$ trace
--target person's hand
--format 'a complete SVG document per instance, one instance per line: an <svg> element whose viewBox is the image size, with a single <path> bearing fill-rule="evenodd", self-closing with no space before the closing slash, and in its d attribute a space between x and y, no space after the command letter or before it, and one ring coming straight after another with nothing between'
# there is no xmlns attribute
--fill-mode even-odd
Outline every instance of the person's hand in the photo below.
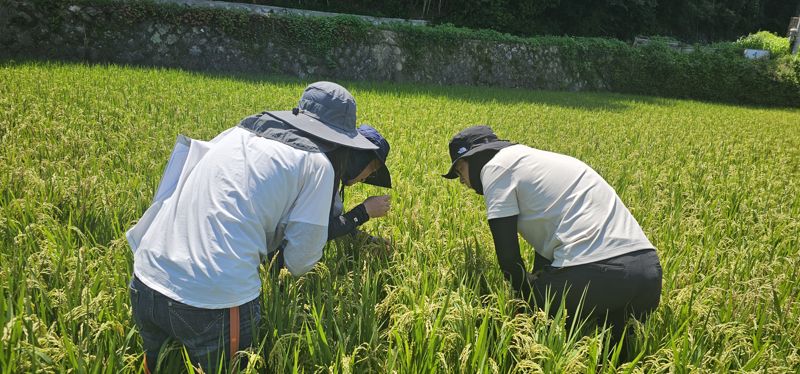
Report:
<svg viewBox="0 0 800 374"><path fill-rule="evenodd" d="M380 196L372 196L367 198L363 203L370 218L374 218L381 217L385 216L389 210L391 206L390 199L390 195L384 195Z"/></svg>
<svg viewBox="0 0 800 374"><path fill-rule="evenodd" d="M392 242L385 238L378 236L374 236L360 230L357 230L355 237L357 240L364 244L362 248L366 248L371 254L376 255L389 255L392 251Z"/></svg>

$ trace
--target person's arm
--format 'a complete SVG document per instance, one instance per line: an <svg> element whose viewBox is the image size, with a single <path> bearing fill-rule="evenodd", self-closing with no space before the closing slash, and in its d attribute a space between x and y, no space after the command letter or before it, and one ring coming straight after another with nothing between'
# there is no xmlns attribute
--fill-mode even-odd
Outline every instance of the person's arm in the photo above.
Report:
<svg viewBox="0 0 800 374"><path fill-rule="evenodd" d="M531 294L530 279L524 261L521 257L517 231L517 223L518 215L504 217L489 220L489 225L492 233L496 254L500 268L506 278L511 284L514 289L522 293L524 299L528 300Z"/></svg>
<svg viewBox="0 0 800 374"><path fill-rule="evenodd" d="M364 204L363 203L358 205L348 212L344 214L335 217L331 217L328 226L328 235L327 240L332 240L355 231L357 227L368 221L370 217Z"/></svg>
<svg viewBox="0 0 800 374"><path fill-rule="evenodd" d="M287 227L285 236L287 244L283 252L283 260L284 264L291 274L295 276L300 276L312 269L317 262L322 258L323 250L326 241L327 225L318 225L304 222L294 221L290 221Z"/></svg>
<svg viewBox="0 0 800 374"><path fill-rule="evenodd" d="M292 275L299 276L310 270L322 257L323 248L327 239L329 215L331 203L331 192L333 188L333 170L328 160L320 161L321 165L312 163L306 169L307 174L290 212L284 235L285 245L283 252L283 260L286 267Z"/></svg>
<svg viewBox="0 0 800 374"><path fill-rule="evenodd" d="M390 195L383 195L381 196L370 196L348 213L337 217L333 217L329 223L328 240L331 240L346 234L354 232L356 228L371 218L376 218L385 216L391 208Z"/></svg>

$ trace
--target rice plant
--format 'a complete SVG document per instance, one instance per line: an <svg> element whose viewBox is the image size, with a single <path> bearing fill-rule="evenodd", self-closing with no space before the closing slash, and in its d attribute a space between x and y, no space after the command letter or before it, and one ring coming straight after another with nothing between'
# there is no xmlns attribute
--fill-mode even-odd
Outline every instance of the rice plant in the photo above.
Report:
<svg viewBox="0 0 800 374"><path fill-rule="evenodd" d="M796 109L763 109L610 94L547 92L505 89L339 82L350 89L359 104L359 122L374 124L392 142L393 208L386 218L370 221L364 229L391 240L391 250L352 239L328 244L323 260L310 274L297 278L263 265L262 319L257 346L239 354L249 360L246 372L455 372L462 373L553 372L654 373L663 372L800 372L800 184L800 111ZM142 372L142 345L131 318L127 287L133 258L123 234L147 208L178 133L207 140L253 112L291 109L308 81L280 77L208 75L171 70L73 64L5 62L0 69L0 372ZM497 265L482 198L440 175L449 165L446 143L455 132L471 124L489 124L503 138L580 158L600 172L620 195L658 249L665 273L661 305L647 322L630 324L632 361L622 362L601 325L569 330L562 313L551 319L543 310L531 310L505 283ZM180 346L170 345L163 356L163 370L193 372ZM385 191L367 185L348 188L346 205ZM522 242L530 266L533 251Z"/></svg>

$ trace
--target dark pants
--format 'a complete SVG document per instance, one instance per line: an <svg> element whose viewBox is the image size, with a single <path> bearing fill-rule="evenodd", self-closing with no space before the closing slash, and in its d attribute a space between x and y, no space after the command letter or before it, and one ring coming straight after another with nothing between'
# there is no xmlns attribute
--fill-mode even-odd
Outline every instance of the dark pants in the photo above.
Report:
<svg viewBox="0 0 800 374"><path fill-rule="evenodd" d="M590 318L601 324L605 323L611 326L612 342L617 343L621 337L628 317L632 316L639 320L644 320L659 304L662 285L662 269L656 251L652 249L647 249L588 264L558 268L550 266L550 262L543 257L537 255L534 266L534 273L540 270L538 277L533 283L533 292L537 305L544 306L546 299L552 300L550 310L551 315L557 311L563 298L565 308L571 317ZM582 300L581 313L577 315L577 310Z"/></svg>
<svg viewBox="0 0 800 374"><path fill-rule="evenodd" d="M231 347L231 321L236 322L236 315L238 310L238 344L235 339L237 334L234 330L234 342L240 350L250 347L253 341L260 318L260 310L259 297L236 308L222 309L206 309L190 306L171 299L145 285L134 276L129 285L129 290L134 320L142 337L147 367L150 372L155 372L160 349L169 338L179 342L185 346L193 365L200 365L206 373L216 373L220 363L224 366L230 357Z"/></svg>

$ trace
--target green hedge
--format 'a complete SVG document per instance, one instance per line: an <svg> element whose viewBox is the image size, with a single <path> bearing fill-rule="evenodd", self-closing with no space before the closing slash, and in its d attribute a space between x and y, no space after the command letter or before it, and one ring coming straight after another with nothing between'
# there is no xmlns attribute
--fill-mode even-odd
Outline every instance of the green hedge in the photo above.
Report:
<svg viewBox="0 0 800 374"><path fill-rule="evenodd" d="M693 53L676 52L665 43L656 41L644 47L634 47L617 39L558 37L520 37L488 30L474 30L446 25L420 27L402 24L375 26L354 17L313 18L293 16L262 16L241 11L168 5L138 1L98 0L50 1L36 0L43 7L73 4L91 5L115 17L115 23L133 23L156 20L167 23L218 28L230 35L248 41L268 40L301 47L323 60L330 59L333 48L367 42L381 30L395 31L399 42L410 58L403 66L410 71L427 63L421 59L415 61L414 56L424 56L425 51L440 50L444 54L468 40L526 45L533 47L556 47L566 70L577 77L600 77L610 91L669 97L686 98L744 104L788 106L800 107L800 63L796 57L774 52L775 58L764 60L747 60L741 55L745 47L763 47L774 51L785 39L760 33L733 43L722 43L706 46L696 46Z"/></svg>
<svg viewBox="0 0 800 374"><path fill-rule="evenodd" d="M788 39L766 31L761 31L741 38L735 42L736 46L744 48L768 50L773 57L779 57L789 55L791 51L791 47Z"/></svg>
<svg viewBox="0 0 800 374"><path fill-rule="evenodd" d="M683 53L670 47L667 43L668 39L654 41L644 47L634 47L617 39L558 37L537 37L525 38L488 30L472 30L448 25L429 27L399 25L387 27L401 33L405 49L421 53L430 48L447 49L468 40L521 44L536 47L557 47L562 58L570 62L567 68L581 76L600 75L608 85L608 89L616 92L725 102L741 104L788 106L800 107L800 58L779 52L779 45L788 45L788 40L769 33L760 33L733 43L720 43L704 46L694 46L695 52ZM766 60L749 60L743 57L744 48L770 49L774 58Z"/></svg>
<svg viewBox="0 0 800 374"><path fill-rule="evenodd" d="M621 63L616 65L614 90L625 92L746 104L794 106L800 106L800 92L797 78L800 74L800 69L788 65L782 60L748 60L742 57L741 49L729 44L701 48L690 54L677 53L664 45L648 46L627 54L626 58L618 59Z"/></svg>

